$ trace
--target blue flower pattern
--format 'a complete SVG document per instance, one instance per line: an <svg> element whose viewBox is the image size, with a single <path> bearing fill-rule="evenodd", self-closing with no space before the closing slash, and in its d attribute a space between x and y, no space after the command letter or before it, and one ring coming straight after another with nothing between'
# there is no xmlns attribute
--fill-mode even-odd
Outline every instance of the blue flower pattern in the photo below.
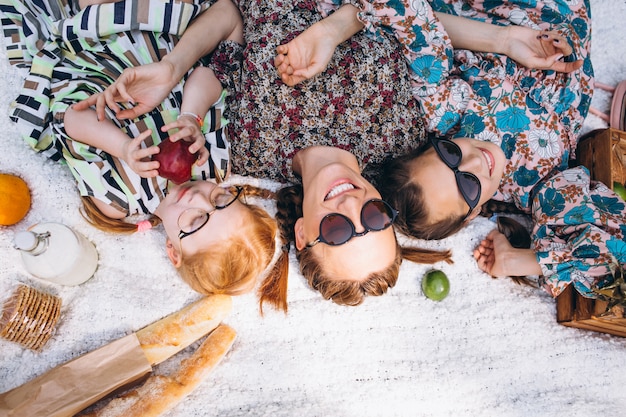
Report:
<svg viewBox="0 0 626 417"><path fill-rule="evenodd" d="M539 195L538 200L542 210L546 215L551 216L556 216L560 213L565 209L565 200L563 196L557 193L557 191L553 189L547 189L545 192Z"/></svg>
<svg viewBox="0 0 626 417"><path fill-rule="evenodd" d="M555 296L571 282L578 291L588 294L592 285L607 275L612 257L626 263L626 213L625 206L608 188L591 185L587 172L578 168L568 169L568 159L575 149L579 131L590 106L593 69L589 55L590 29L588 0L555 0L540 3L536 0L474 0L470 3L450 0L358 0L363 4L370 4L366 9L378 16L381 26L389 25L390 31L399 39L411 70L416 100L424 102L425 120L429 128L436 134L489 140L500 145L509 162L494 199L514 202L533 217L533 247L543 271L542 282L546 290ZM446 32L435 17L434 12L469 15L475 19L499 25L521 24L540 29L562 31L575 52L564 60L583 60L582 69L567 74L529 69L520 66L513 60L497 54L456 50L453 61L451 43L437 35ZM543 137L544 132L558 135L559 158L543 158L534 152L528 137ZM397 14L411 14L408 26ZM509 21L510 16L523 16L522 21Z"/></svg>
<svg viewBox="0 0 626 417"><path fill-rule="evenodd" d="M435 57L427 55L413 61L410 66L413 71L421 78L426 80L428 84L432 84L440 82L441 78L444 73L444 68L441 62L435 59Z"/></svg>
<svg viewBox="0 0 626 417"><path fill-rule="evenodd" d="M514 173L514 178L517 183L523 186L527 186L536 184L540 179L538 172L535 170L529 170L523 165L518 171Z"/></svg>
<svg viewBox="0 0 626 417"><path fill-rule="evenodd" d="M564 220L566 224L574 225L578 224L591 223L594 221L594 213L593 209L587 206L578 206L580 207L575 207L568 211L564 213Z"/></svg>
<svg viewBox="0 0 626 417"><path fill-rule="evenodd" d="M510 107L502 111L496 113L497 125L499 129L505 132L518 133L528 130L530 122L525 110L518 107Z"/></svg>

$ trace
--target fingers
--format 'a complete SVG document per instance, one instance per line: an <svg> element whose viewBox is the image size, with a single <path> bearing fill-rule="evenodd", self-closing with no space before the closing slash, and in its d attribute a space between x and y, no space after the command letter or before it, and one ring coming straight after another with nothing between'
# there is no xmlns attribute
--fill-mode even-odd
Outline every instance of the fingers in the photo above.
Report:
<svg viewBox="0 0 626 417"><path fill-rule="evenodd" d="M551 68L552 69L558 72L568 73L577 70L581 68L583 64L583 61L581 60L576 61L572 62L568 62L558 61L559 60L555 61Z"/></svg>
<svg viewBox="0 0 626 417"><path fill-rule="evenodd" d="M117 95L117 91L116 84L114 83L103 91L101 100L99 99L97 110L102 109L103 112L105 106L109 107L113 112L117 114L120 110L120 108L116 101Z"/></svg>
<svg viewBox="0 0 626 417"><path fill-rule="evenodd" d="M132 139L129 145L133 159L133 160L140 161L149 158L153 155L159 152L159 148L156 146L151 146L143 148L141 145L152 133L151 129L147 129L139 134L137 137ZM153 164L154 169L158 168L158 162L155 161L156 165Z"/></svg>
<svg viewBox="0 0 626 417"><path fill-rule="evenodd" d="M205 145L206 141L205 137L197 126L190 127L186 121L178 120L165 125L160 129L164 132L174 129L178 129L177 132L169 136L169 140L173 142L180 140L192 139L193 143L189 147L189 152L193 154L197 154L197 158L196 165L200 166L207 162L209 157L209 152Z"/></svg>
<svg viewBox="0 0 626 417"><path fill-rule="evenodd" d="M161 127L161 131L164 132L175 129L178 129L182 127L180 120L176 120L174 121L164 125ZM169 140L175 141L173 137L176 135L171 135Z"/></svg>
<svg viewBox="0 0 626 417"><path fill-rule="evenodd" d="M552 54L548 53L544 63L540 64L543 68L553 70L559 72L568 73L580 69L583 64L582 60L571 62L566 62L562 61L562 57L571 55L574 51L567 38L554 31L546 31L539 35L538 37L546 50L553 50L557 53Z"/></svg>
<svg viewBox="0 0 626 417"><path fill-rule="evenodd" d="M285 72L286 68L289 67L288 49L287 45L279 45L276 49L276 55L274 59L274 65L279 72Z"/></svg>
<svg viewBox="0 0 626 417"><path fill-rule="evenodd" d="M276 57L275 61L275 65L281 79L284 83L290 86L297 84L292 75L294 71L293 67L289 63L289 59L285 56L280 55Z"/></svg>
<svg viewBox="0 0 626 417"><path fill-rule="evenodd" d="M119 78L99 95L97 99L96 108L99 120L103 120L105 110L105 106L110 108L116 115L117 119L126 119L135 118L142 114L143 114L140 106L134 107L124 110L117 104L120 102L125 102L132 106L136 103L133 98L128 92L126 86L127 80L132 80L133 76L129 71L133 69L127 69L122 72Z"/></svg>
<svg viewBox="0 0 626 417"><path fill-rule="evenodd" d="M189 138L197 146L191 145L196 151L204 145L205 139L199 127L195 124L191 126L188 121L184 121L180 119L167 124L161 127L161 131L166 132L172 130L176 130L176 132L170 135L169 138L173 143L179 140ZM196 123L195 121L191 123Z"/></svg>
<svg viewBox="0 0 626 417"><path fill-rule="evenodd" d="M277 54L274 59L274 66L278 69L281 65L286 59L286 55L280 54L277 53Z"/></svg>
<svg viewBox="0 0 626 417"><path fill-rule="evenodd" d="M210 155L209 151L203 146L198 152L198 158L196 162L196 165L200 166L206 163L207 162ZM191 147L190 150L191 152Z"/></svg>
<svg viewBox="0 0 626 417"><path fill-rule="evenodd" d="M117 92L120 99L117 101L124 101L130 103L131 105L134 104L134 100L132 96L128 93L126 88L125 79L126 78L123 73L122 76L111 86L115 86Z"/></svg>
<svg viewBox="0 0 626 417"><path fill-rule="evenodd" d="M85 110L91 107L92 106L96 105L99 94L98 93L92 95L87 98L72 105L72 109L79 111Z"/></svg>
<svg viewBox="0 0 626 417"><path fill-rule="evenodd" d="M282 55L287 55L288 51L288 45L286 44L282 44L276 47L276 53Z"/></svg>
<svg viewBox="0 0 626 417"><path fill-rule="evenodd" d="M158 176L159 161L152 161L152 156L158 153L161 150L156 146L150 146L143 149L141 145L152 133L150 129L148 129L135 138L131 139L128 145L128 158L127 162L136 173L142 177L147 178Z"/></svg>
<svg viewBox="0 0 626 417"><path fill-rule="evenodd" d="M306 80L306 78L294 76L292 75L282 74L281 76L281 80L287 85L292 87Z"/></svg>
<svg viewBox="0 0 626 417"><path fill-rule="evenodd" d="M478 268L484 272L490 274L491 269L493 265L493 262L491 257L487 256L485 256L476 251L475 249L474 253L474 257L476 261Z"/></svg>
<svg viewBox="0 0 626 417"><path fill-rule="evenodd" d="M98 122L105 120L105 109L106 103L104 93L96 93L83 100L78 102L72 105L72 109L78 111L82 111L87 109L93 106L95 109Z"/></svg>
<svg viewBox="0 0 626 417"><path fill-rule="evenodd" d="M143 104L138 104L137 106L119 111L115 116L119 119L133 119L138 117L148 112L152 109L147 106L141 105Z"/></svg>
<svg viewBox="0 0 626 417"><path fill-rule="evenodd" d="M283 74L291 75L295 72L294 71L293 67L290 65L288 60L284 60L280 65L276 67L278 72L282 75Z"/></svg>
<svg viewBox="0 0 626 417"><path fill-rule="evenodd" d="M541 34L541 41L552 46L566 56L572 54L573 49L567 40L567 38L554 31L546 31Z"/></svg>

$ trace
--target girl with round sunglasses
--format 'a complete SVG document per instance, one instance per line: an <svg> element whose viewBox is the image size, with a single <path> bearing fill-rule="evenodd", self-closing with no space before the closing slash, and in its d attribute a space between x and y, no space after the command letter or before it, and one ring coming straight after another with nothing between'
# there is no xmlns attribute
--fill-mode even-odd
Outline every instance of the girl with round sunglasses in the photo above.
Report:
<svg viewBox="0 0 626 417"><path fill-rule="evenodd" d="M451 262L449 251L439 251L399 246L392 226L397 219L398 213L389 203L382 199L374 185L363 176L357 158L351 153L336 147L314 146L300 150L293 159L293 170L301 179L301 185L287 186L277 192L277 219L283 241L282 252L271 275L264 281L261 290L261 304L266 301L287 311L286 292L287 288L288 254L292 241L295 249L301 272L311 287L319 292L325 298L344 305L360 305L366 296L381 296L397 282L400 265L403 259L421 263Z"/></svg>

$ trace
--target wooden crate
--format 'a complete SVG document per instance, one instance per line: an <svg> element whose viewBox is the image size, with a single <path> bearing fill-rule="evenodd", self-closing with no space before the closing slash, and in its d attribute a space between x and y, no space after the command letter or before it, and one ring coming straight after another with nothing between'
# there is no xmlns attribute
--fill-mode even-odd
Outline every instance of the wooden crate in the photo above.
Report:
<svg viewBox="0 0 626 417"><path fill-rule="evenodd" d="M577 161L589 169L591 178L603 182L612 189L614 180L621 183L626 182L626 132L609 128L591 132L581 139L578 145L577 154ZM556 299L557 307L557 322L566 326L606 333L626 337L626 318L618 317L610 313L606 315L607 302L586 298L581 295L569 285Z"/></svg>
<svg viewBox="0 0 626 417"><path fill-rule="evenodd" d="M611 313L604 315L608 303L600 300L595 300L583 297L570 285L556 298L557 308L557 322L565 326L601 332L623 337L626 337L626 318L618 317Z"/></svg>
<svg viewBox="0 0 626 417"><path fill-rule="evenodd" d="M580 140L577 150L577 158L578 162L588 168L590 172L591 178L602 182L612 188L614 180L621 183L626 182L626 132L609 128L591 132Z"/></svg>

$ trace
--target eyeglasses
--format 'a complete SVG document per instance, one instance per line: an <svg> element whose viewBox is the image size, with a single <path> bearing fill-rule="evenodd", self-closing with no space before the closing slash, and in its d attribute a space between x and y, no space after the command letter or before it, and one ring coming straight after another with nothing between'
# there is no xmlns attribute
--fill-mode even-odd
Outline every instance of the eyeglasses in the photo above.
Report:
<svg viewBox="0 0 626 417"><path fill-rule="evenodd" d="M380 199L370 199L362 207L360 216L361 222L365 229L363 232L357 233L354 224L349 218L342 214L336 213L330 213L323 217L320 223L318 238L306 245L307 249L321 242L332 246L336 246L344 244L354 237L362 236L366 234L370 231L381 231L391 226L397 218L398 212L386 202Z"/></svg>
<svg viewBox="0 0 626 417"><path fill-rule="evenodd" d="M477 205L481 194L481 185L480 180L473 174L468 172L457 170L462 160L462 152L460 147L452 141L447 139L441 139L431 138L431 142L440 159L454 172L457 186L466 203L468 204L469 210L464 219L468 217Z"/></svg>
<svg viewBox="0 0 626 417"><path fill-rule="evenodd" d="M189 208L182 212L178 219L178 225L180 229L178 236L180 240L200 230L209 220L211 214L218 210L225 209L238 199L243 190L243 187L224 188L219 186L214 188L209 196L209 200L214 209L207 212L206 210L198 208Z"/></svg>

